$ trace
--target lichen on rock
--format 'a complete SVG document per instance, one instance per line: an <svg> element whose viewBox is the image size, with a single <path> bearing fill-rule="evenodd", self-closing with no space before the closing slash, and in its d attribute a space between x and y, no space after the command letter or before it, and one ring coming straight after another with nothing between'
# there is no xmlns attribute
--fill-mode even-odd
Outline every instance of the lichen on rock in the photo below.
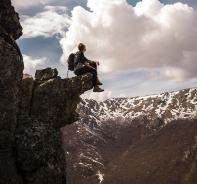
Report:
<svg viewBox="0 0 197 184"><path fill-rule="evenodd" d="M22 129L18 133L17 138L17 142L16 146L18 151L18 159L19 167L23 170L27 171L31 171L40 167L47 162L49 158L56 156L56 150L61 149L61 141L57 132L50 126L46 124L35 122L31 122L33 123L28 124Z"/></svg>

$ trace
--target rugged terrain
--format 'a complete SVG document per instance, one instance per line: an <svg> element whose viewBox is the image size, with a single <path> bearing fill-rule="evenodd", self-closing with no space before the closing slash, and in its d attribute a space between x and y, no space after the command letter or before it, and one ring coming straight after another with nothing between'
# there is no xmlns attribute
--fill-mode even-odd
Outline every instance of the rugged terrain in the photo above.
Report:
<svg viewBox="0 0 197 184"><path fill-rule="evenodd" d="M80 101L79 96L84 92L92 88L91 78L90 74L69 79L61 79L56 69L48 68L36 71L35 78L28 75L23 75L23 59L20 50L15 41L22 35L22 28L19 21L19 17L11 4L11 0L1 0L0 5L0 123L0 184L21 184L25 183L38 184L61 184L68 183L85 184L110 183L114 184L119 183L159 184L163 183L174 184L197 184L197 122L196 118L197 96L197 89L187 89L175 92L143 97L113 99L98 103L93 100L81 100L76 113L77 105ZM64 144L62 149L62 136Z"/></svg>
<svg viewBox="0 0 197 184"><path fill-rule="evenodd" d="M103 102L97 102L93 100L81 99L77 112L80 114L81 120L74 124L63 129L63 134L66 141L69 136L69 141L64 142L64 148L66 152L68 179L68 184L77 183L83 184L87 183L96 184L101 183L106 184L110 183L114 184L123 183L128 184L132 183L147 184L156 184L167 183L171 184L192 183L197 183L197 163L196 159L197 153L197 94L197 88L187 89L174 92L148 96L144 97L124 98L111 99Z"/></svg>

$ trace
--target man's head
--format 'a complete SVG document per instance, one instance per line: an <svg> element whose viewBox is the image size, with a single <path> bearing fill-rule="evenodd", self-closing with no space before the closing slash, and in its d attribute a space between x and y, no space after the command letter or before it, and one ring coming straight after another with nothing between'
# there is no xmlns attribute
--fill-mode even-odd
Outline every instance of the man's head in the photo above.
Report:
<svg viewBox="0 0 197 184"><path fill-rule="evenodd" d="M79 51L84 52L86 51L86 46L82 43L81 42L78 46Z"/></svg>

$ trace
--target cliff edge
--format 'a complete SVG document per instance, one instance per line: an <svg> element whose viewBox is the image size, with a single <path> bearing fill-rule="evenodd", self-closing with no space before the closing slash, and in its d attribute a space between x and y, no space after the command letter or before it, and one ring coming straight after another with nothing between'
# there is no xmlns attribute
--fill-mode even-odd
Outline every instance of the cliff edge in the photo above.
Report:
<svg viewBox="0 0 197 184"><path fill-rule="evenodd" d="M29 75L23 75L23 59L19 48L15 41L22 35L22 28L19 21L19 17L11 4L11 0L2 0L0 3L0 103L0 183L8 183L17 184L28 183L43 184L45 183L62 184L66 183L65 158L65 154L62 148L62 141L60 128L78 120L78 115L75 111L79 100L79 96L87 90L92 89L91 74L87 74L83 76L66 79L62 79L58 75L58 71L55 69L47 68L43 70L36 71L35 79Z"/></svg>
<svg viewBox="0 0 197 184"><path fill-rule="evenodd" d="M60 128L75 122L79 119L78 115L75 111L79 102L79 96L87 90L92 89L92 83L91 81L92 75L88 74L78 77L67 79L61 79L61 77L57 76L58 73L56 69L47 68L43 70L36 71L35 79L29 75L23 75L23 78L21 88L21 102L19 106L19 113L16 131L16 147L18 167L23 174L25 183L48 183L59 184L66 183L66 171L65 153L62 147L62 138Z"/></svg>

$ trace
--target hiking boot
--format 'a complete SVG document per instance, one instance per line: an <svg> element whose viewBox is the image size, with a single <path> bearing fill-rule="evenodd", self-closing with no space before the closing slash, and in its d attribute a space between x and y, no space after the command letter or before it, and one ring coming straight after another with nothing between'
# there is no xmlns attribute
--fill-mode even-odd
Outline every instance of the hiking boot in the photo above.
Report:
<svg viewBox="0 0 197 184"><path fill-rule="evenodd" d="M103 89L102 89L97 86L95 86L93 90L93 92L103 92L105 90Z"/></svg>
<svg viewBox="0 0 197 184"><path fill-rule="evenodd" d="M97 84L99 85L103 85L98 78L97 79Z"/></svg>

